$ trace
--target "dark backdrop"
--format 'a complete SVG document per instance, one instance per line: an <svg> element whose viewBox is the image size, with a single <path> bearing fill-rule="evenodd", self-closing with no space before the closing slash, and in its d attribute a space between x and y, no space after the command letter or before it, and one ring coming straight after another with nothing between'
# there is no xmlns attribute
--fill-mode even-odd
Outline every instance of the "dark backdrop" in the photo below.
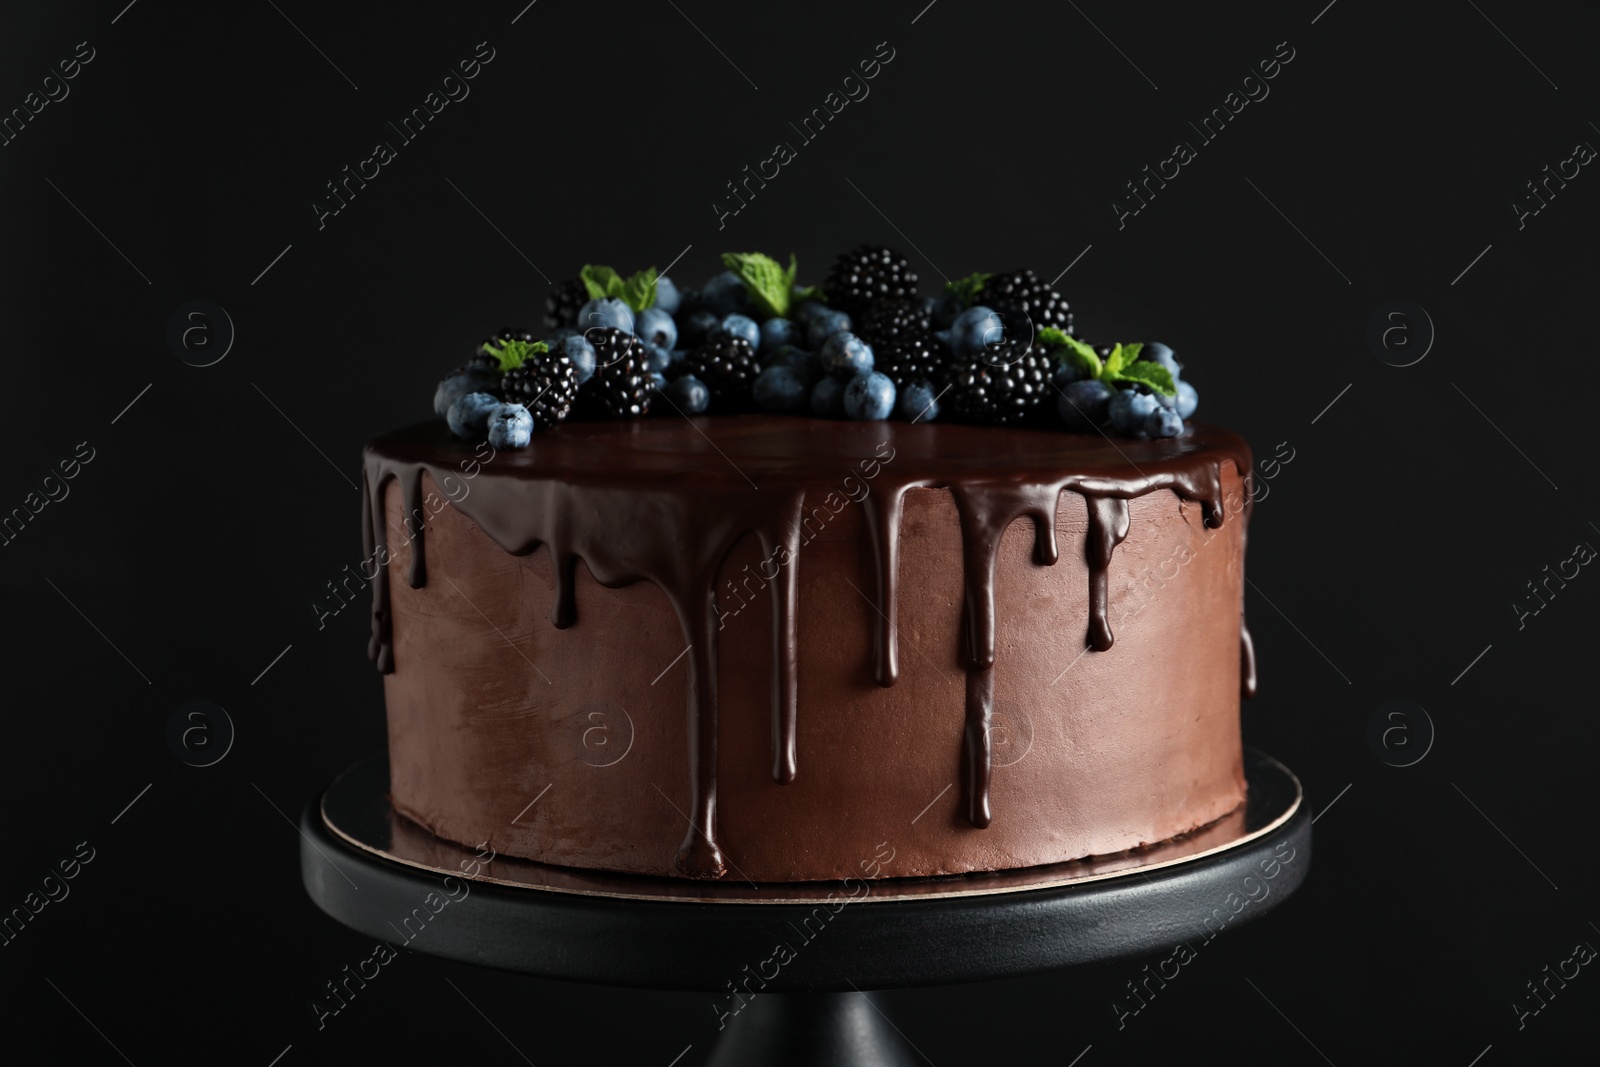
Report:
<svg viewBox="0 0 1600 1067"><path fill-rule="evenodd" d="M1525 986L1600 937L1592 861L1595 613L1600 580L1582 567L1535 616L1526 586L1600 538L1592 505L1594 241L1600 191L1573 146L1600 143L1592 53L1600 19L1592 4L1302 2L1219 5L726 3L348 4L101 0L0 11L0 109L55 95L0 151L5 417L0 510L22 505L85 441L93 460L0 551L4 596L5 834L0 910L13 909L84 841L95 857L0 954L8 1037L30 1062L262 1064L337 1063L445 1058L534 1063L699 1063L715 1029L705 996L566 986L405 955L320 1033L307 1001L372 946L316 911L300 888L293 816L333 774L383 743L380 681L364 657L365 605L318 624L310 603L358 552L359 448L371 434L426 415L433 381L490 328L537 319L548 285L589 261L662 266L697 286L724 250L794 251L813 280L837 251L864 239L905 248L926 280L1024 264L1060 281L1089 337L1167 339L1200 385L1203 418L1242 430L1262 457L1292 450L1253 519L1248 605L1261 660L1262 694L1244 710L1245 738L1294 767L1321 813L1311 881L1280 912L1218 940L1120 1031L1111 1005L1142 960L983 986L890 993L887 1010L934 1063L1021 1062L1144 1063L1228 1051L1259 1063L1540 1063L1593 1036L1600 980L1580 972L1539 1011ZM837 119L721 230L713 202L885 40L895 57ZM494 58L418 137L321 228L311 203L483 41ZM164 734L173 709L196 697L225 706L239 732L227 759L204 770L179 763ZM185 366L165 338L173 310L197 298L226 308L237 338L216 366ZM1427 710L1399 722L1422 762L1389 767L1367 739L1374 708L1398 698ZM1263 59L1293 54L1212 143L1191 130ZM1182 139L1197 155L1135 215L1111 205ZM1521 220L1512 204L1546 165L1579 172ZM1412 305L1385 349L1368 343L1373 311L1397 299ZM43 81L60 62L93 51L68 83Z"/></svg>

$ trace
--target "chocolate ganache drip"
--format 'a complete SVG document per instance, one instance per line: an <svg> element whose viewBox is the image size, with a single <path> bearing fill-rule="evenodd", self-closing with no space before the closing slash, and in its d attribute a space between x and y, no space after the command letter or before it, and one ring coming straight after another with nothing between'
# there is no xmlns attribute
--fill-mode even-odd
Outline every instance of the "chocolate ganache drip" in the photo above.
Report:
<svg viewBox="0 0 1600 1067"><path fill-rule="evenodd" d="M424 472L460 511L510 554L549 550L556 579L551 624L567 628L580 619L572 585L579 558L603 587L650 582L667 595L686 640L691 825L677 855L680 871L698 877L721 877L727 866L717 842L717 583L722 563L740 539L753 537L772 568L772 777L780 784L796 778L799 711L797 607L802 525L808 495L816 500L853 474L868 488L859 499L872 567L874 678L885 687L898 679L897 623L899 526L906 492L917 487L949 490L960 515L964 567L963 652L967 676L962 763L966 817L975 828L988 827L997 630L994 583L1003 534L1020 518L1033 522L1035 563L1050 567L1059 557L1055 519L1062 492L1083 496L1088 516L1085 646L1100 653L1113 647L1107 579L1115 550L1129 533L1129 499L1164 489L1199 505L1208 528L1224 523L1220 470L1229 461L1243 477L1251 470L1248 447L1233 434L1197 425L1182 438L1113 444L1083 435L937 424L863 423L737 416L608 423L566 423L537 436L526 451L496 454L453 439L438 422L383 437L366 449L362 537L375 573L370 657L385 674L395 669L387 566L391 530L412 543L408 581L416 589L426 584ZM1241 620L1242 691L1252 696L1255 682L1253 647ZM400 484L404 529L388 524L383 500L389 480Z"/></svg>

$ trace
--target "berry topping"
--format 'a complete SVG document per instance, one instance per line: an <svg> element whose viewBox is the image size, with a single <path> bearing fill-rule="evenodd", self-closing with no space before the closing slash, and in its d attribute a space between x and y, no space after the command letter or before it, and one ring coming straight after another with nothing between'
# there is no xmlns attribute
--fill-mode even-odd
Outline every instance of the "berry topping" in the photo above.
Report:
<svg viewBox="0 0 1600 1067"><path fill-rule="evenodd" d="M683 364L688 373L700 380L710 392L712 403L720 410L734 411L747 409L751 400L750 387L761 371L753 345L744 338L731 333L715 331L703 345L687 353Z"/></svg>
<svg viewBox="0 0 1600 1067"><path fill-rule="evenodd" d="M529 447L535 420L527 408L520 404L501 403L490 412L487 422L487 440L497 450L513 450Z"/></svg>
<svg viewBox="0 0 1600 1067"><path fill-rule="evenodd" d="M917 276L904 256L888 248L864 244L838 258L833 265L823 286L829 305L854 315L874 301L886 298L915 297L918 281Z"/></svg>
<svg viewBox="0 0 1600 1067"><path fill-rule="evenodd" d="M558 284L546 298L544 322L546 328L552 330L576 325L579 311L591 298L582 279L574 278Z"/></svg>
<svg viewBox="0 0 1600 1067"><path fill-rule="evenodd" d="M597 365L594 375L579 393L578 406L586 416L604 418L638 418L648 413L654 388L648 358L643 343L631 333L610 327L590 329L586 336L596 351Z"/></svg>
<svg viewBox="0 0 1600 1067"><path fill-rule="evenodd" d="M1013 425L1023 422L1037 409L1047 394L1055 395L1050 380L1051 360L1025 336L1008 338L980 350L980 354L953 359L946 372L946 383L949 387L943 402L947 411L959 420L994 425Z"/></svg>
<svg viewBox="0 0 1600 1067"><path fill-rule="evenodd" d="M876 349L900 338L914 334L926 334L931 328L931 315L919 299L891 298L871 303L855 318L854 332Z"/></svg>
<svg viewBox="0 0 1600 1067"><path fill-rule="evenodd" d="M571 359L563 355L545 353L505 373L500 390L500 397L507 402L521 404L529 410L537 426L544 428L553 426L567 417L579 390L578 373Z"/></svg>
<svg viewBox="0 0 1600 1067"><path fill-rule="evenodd" d="M880 373L863 373L850 380L845 386L842 402L846 418L857 421L869 421L887 419L894 410L896 397L896 387L888 377Z"/></svg>

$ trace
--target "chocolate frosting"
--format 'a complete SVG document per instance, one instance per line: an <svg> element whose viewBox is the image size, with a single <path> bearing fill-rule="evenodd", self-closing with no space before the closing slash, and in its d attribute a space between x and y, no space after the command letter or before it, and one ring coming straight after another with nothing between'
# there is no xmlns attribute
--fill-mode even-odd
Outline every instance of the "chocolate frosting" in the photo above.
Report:
<svg viewBox="0 0 1600 1067"><path fill-rule="evenodd" d="M551 624L564 629L580 621L573 591L574 566L580 559L603 587L652 582L670 601L687 644L690 826L676 864L687 876L720 877L727 869L717 838L718 574L735 543L753 535L772 576L771 775L780 784L795 780L799 691L796 639L798 579L806 507L832 492L861 497L864 534L874 571L872 665L877 684L892 687L898 676L898 549L904 496L910 488L946 488L955 499L962 531L966 721L961 766L967 819L978 829L991 825L990 782L997 621L994 582L997 551L1006 528L1021 518L1033 522L1035 564L1051 567L1060 557L1055 527L1059 497L1068 490L1085 498L1089 522L1086 649L1105 652L1115 641L1108 615L1108 575L1116 548L1129 535L1129 500L1164 489L1198 505L1208 528L1226 522L1221 486L1223 464L1248 479L1251 457L1242 439L1226 431L1196 424L1179 438L1146 441L1042 430L1004 430L948 424L858 423L752 415L564 424L537 435L529 449L488 455L431 421L378 439L365 450L363 542L369 558L385 563L389 552L383 493L392 479L401 489L413 589L426 584L422 474L441 487L454 505L509 554L549 550L557 582ZM385 674L394 669L388 567L377 566L369 655ZM1256 690L1253 645L1241 622L1241 689L1246 697Z"/></svg>

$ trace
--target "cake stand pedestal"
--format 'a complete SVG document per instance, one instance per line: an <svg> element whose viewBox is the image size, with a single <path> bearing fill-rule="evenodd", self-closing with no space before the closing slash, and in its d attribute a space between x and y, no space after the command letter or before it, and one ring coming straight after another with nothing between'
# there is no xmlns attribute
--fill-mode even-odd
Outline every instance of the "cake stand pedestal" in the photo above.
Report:
<svg viewBox="0 0 1600 1067"><path fill-rule="evenodd" d="M1184 838L1121 856L996 874L784 885L697 882L569 870L477 852L434 837L391 811L386 759L374 756L353 766L307 807L301 819L302 882L313 901L334 919L366 935L448 959L556 979L651 988L707 990L723 1028L711 1065L912 1065L924 1061L863 990L1011 977L1170 949L1258 917L1285 900L1305 879L1311 860L1311 813L1294 774L1269 757L1247 749L1248 801L1234 815Z"/></svg>

